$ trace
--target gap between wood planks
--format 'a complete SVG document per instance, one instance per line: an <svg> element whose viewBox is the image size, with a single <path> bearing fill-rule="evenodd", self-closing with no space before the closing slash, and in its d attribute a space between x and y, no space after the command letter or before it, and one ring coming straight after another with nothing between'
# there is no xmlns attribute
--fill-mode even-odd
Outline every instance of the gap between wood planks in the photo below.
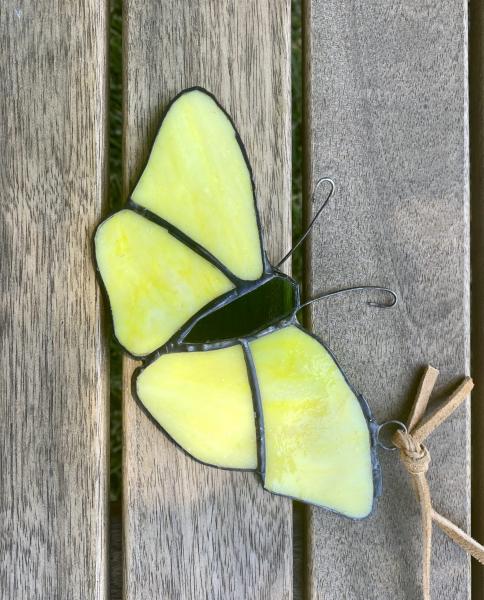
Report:
<svg viewBox="0 0 484 600"><path fill-rule="evenodd" d="M470 107L470 161L471 243L471 372L476 384L473 394L472 411L472 445L471 449L472 481L472 534L479 542L484 543L484 438L482 434L484 427L484 279L484 53L484 3L472 0L469 4L469 85ZM472 564L472 600L484 600L484 569L473 559Z"/></svg>

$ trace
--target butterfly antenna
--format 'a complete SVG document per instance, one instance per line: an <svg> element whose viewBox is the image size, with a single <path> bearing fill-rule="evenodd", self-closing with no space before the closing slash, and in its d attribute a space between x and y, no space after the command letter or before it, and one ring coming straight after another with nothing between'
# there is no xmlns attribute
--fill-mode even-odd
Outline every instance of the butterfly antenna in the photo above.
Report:
<svg viewBox="0 0 484 600"><path fill-rule="evenodd" d="M311 231L316 221L332 196L334 195L335 187L334 181L328 177L323 177L318 180L314 188L311 198L313 204L320 186L326 181L330 184L331 188L325 200L314 216L306 230L297 242L285 256L280 261L276 266L278 269L294 252L304 241Z"/></svg>
<svg viewBox="0 0 484 600"><path fill-rule="evenodd" d="M389 295L391 298L389 302L383 303L384 302L367 301L367 304L372 307L379 308L391 308L397 304L398 298L395 292L388 288L377 286L359 286L355 287L351 287L321 294L296 307L295 313L307 306L320 300L353 291L358 291L369 290L383 292Z"/></svg>

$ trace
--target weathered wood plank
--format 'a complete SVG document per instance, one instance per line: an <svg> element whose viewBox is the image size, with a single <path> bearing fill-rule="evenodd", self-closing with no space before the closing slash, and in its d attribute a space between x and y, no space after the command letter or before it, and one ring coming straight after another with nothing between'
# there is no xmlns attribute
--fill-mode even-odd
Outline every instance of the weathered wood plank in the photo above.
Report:
<svg viewBox="0 0 484 600"><path fill-rule="evenodd" d="M367 3L333 0L321 3L314 0L307 2L306 29L310 34L307 69L309 90L307 106L308 128L309 189L322 174L334 177L339 191L313 234L308 273L308 294L347 285L382 284L397 289L400 305L389 311L370 309L361 295L320 304L313 312L312 327L329 342L354 384L368 399L378 420L407 416L422 366L428 362L441 369L441 390L469 369L469 245L467 91L467 26L466 3L455 0L444 3L427 0L378 1ZM320 510L309 511L309 598L420 598L421 545L418 507L408 481L395 455L382 455L384 493L371 520L354 524ZM462 408L432 436L428 443L433 459L429 479L436 508L465 528L469 527L469 407ZM432 597L456 600L470 597L469 558L439 532L435 530L432 570Z"/></svg>
<svg viewBox="0 0 484 600"><path fill-rule="evenodd" d="M106 3L90 0L82 3L41 0L30 4L7 0L0 5L1 40L0 73L0 136L1 144L0 179L1 227L0 278L2 315L1 336L2 376L0 380L0 598L41 598L104 599L107 592L108 379L106 349L100 319L100 294L92 261L91 236L101 215L105 193L106 53Z"/></svg>
<svg viewBox="0 0 484 600"><path fill-rule="evenodd" d="M254 170L258 199L269 254L276 259L290 244L290 2L286 0L277 3L229 0L184 2L180 0L125 0L125 125L126 189L130 190L142 168L166 104L180 89L199 84L213 92L233 117L244 141ZM254 475L221 471L200 465L189 459L162 436L131 398L130 383L133 363L125 361L124 530L125 572L125 598L138 600L159 597L191 599L290 599L292 586L291 502L264 492Z"/></svg>

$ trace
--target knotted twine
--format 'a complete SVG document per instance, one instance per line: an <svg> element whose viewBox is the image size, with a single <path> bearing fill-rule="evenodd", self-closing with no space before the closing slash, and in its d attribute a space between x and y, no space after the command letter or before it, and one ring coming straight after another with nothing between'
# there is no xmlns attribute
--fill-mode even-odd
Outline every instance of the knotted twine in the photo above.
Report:
<svg viewBox="0 0 484 600"><path fill-rule="evenodd" d="M422 583L424 600L430 600L430 579L432 535L432 523L435 522L446 535L482 564L484 564L484 547L477 542L453 523L441 515L433 508L426 474L431 461L429 451L423 443L428 436L452 414L468 396L474 385L471 377L466 377L451 395L449 399L433 414L424 418L425 413L429 399L439 373L437 369L428 366L421 381L409 419L406 431L400 429L394 434L392 441L400 451L400 457L405 468L411 477L420 505L421 513L423 550L422 559Z"/></svg>

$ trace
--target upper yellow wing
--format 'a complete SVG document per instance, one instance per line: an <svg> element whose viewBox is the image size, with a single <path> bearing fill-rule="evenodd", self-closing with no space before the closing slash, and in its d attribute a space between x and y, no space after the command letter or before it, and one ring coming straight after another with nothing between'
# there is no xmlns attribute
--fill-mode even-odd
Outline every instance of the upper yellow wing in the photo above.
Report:
<svg viewBox="0 0 484 600"><path fill-rule="evenodd" d="M193 89L184 92L175 99L165 116L155 141L147 164L131 196L132 200L139 205L148 209L180 230L211 253L235 275L244 280L256 280L263 274L263 261L251 173L233 124L211 95L199 89Z"/></svg>

